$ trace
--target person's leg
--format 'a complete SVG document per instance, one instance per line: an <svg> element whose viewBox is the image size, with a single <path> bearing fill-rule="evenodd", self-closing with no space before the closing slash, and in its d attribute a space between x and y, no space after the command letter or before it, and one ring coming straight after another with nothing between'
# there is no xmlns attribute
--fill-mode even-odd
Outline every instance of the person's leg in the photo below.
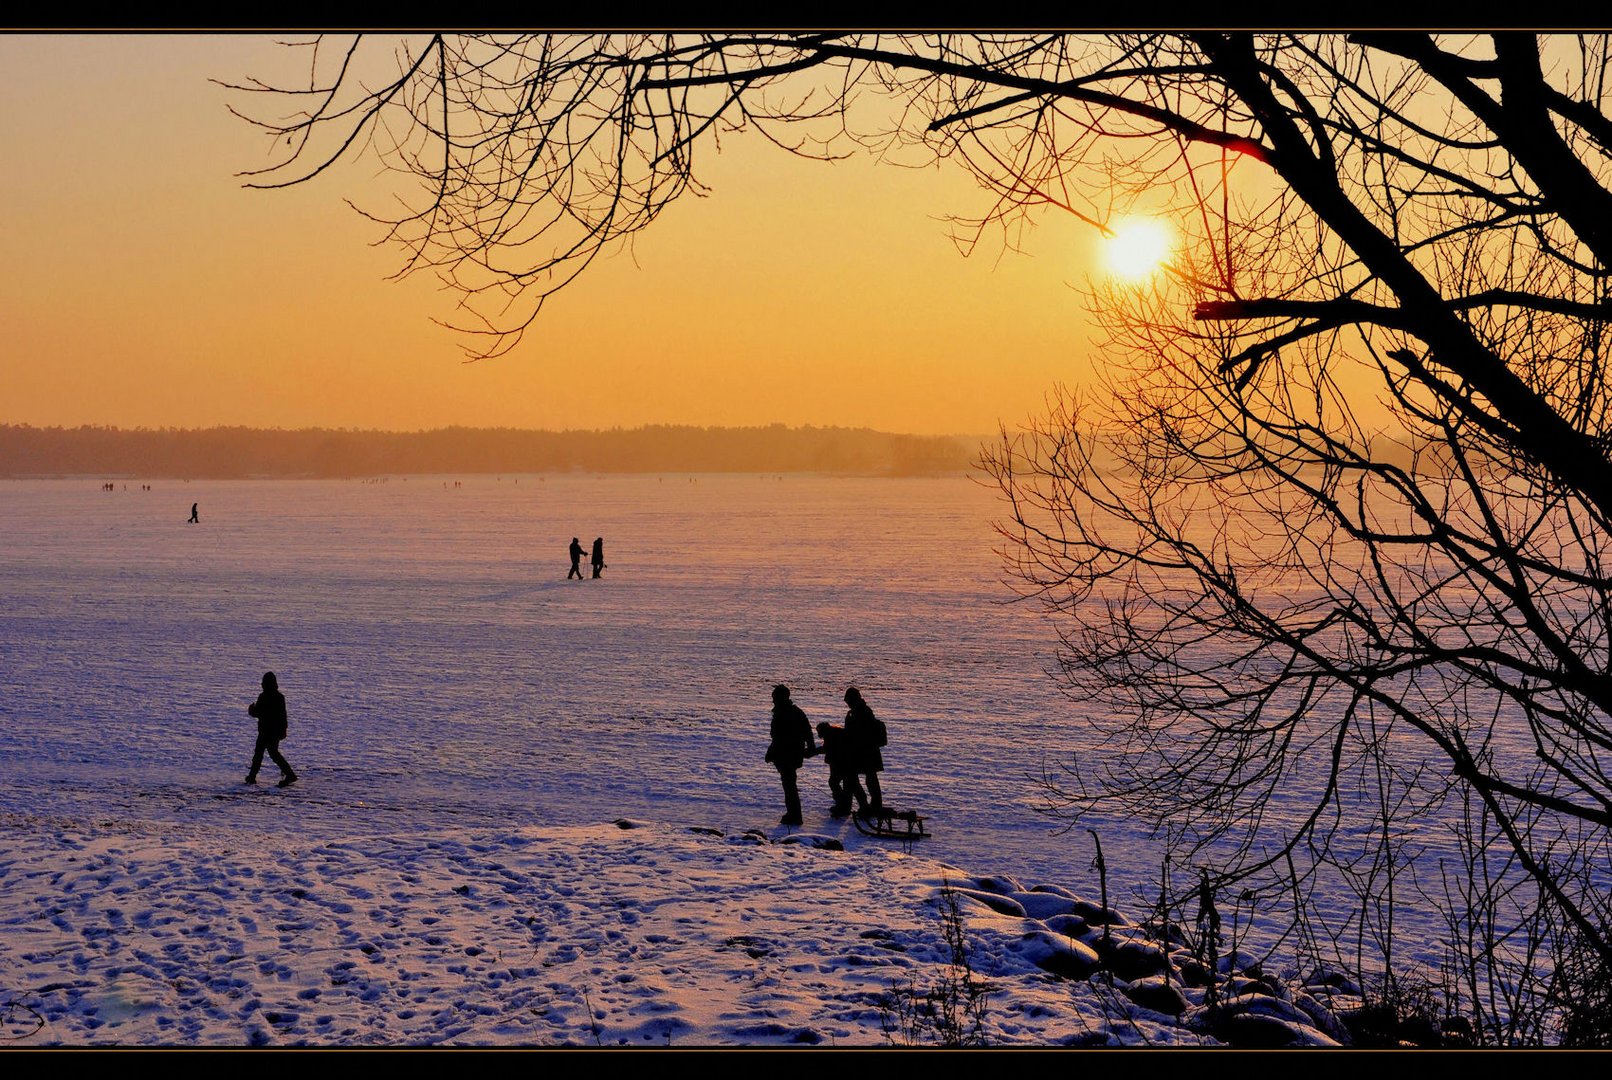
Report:
<svg viewBox="0 0 1612 1080"><path fill-rule="evenodd" d="M832 813L837 816L842 815L848 811L850 799L845 780L841 774L830 771L828 782L832 798Z"/></svg>
<svg viewBox="0 0 1612 1080"><path fill-rule="evenodd" d="M882 808L882 793L877 771L870 771L867 775L867 794L873 809L877 810Z"/></svg>
<svg viewBox="0 0 1612 1080"><path fill-rule="evenodd" d="M795 769L779 770L784 791L786 806L786 813L780 824L800 824L802 820L802 813L798 790Z"/></svg>
<svg viewBox="0 0 1612 1080"><path fill-rule="evenodd" d="M257 739L251 763L247 777L247 782L254 782L260 769L265 750L268 744L264 736L260 734Z"/></svg>
<svg viewBox="0 0 1612 1080"><path fill-rule="evenodd" d="M288 762L282 755L278 748L278 741L267 744L268 753L281 772L283 777L295 778L296 774Z"/></svg>

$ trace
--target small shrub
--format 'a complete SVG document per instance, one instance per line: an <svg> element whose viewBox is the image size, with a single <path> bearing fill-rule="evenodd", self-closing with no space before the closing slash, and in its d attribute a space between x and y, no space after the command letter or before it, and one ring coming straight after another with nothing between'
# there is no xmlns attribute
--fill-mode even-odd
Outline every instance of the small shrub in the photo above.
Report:
<svg viewBox="0 0 1612 1080"><path fill-rule="evenodd" d="M1612 967L1605 957L1575 935L1560 963L1558 991L1562 1012L1560 1043L1564 1048L1612 1048Z"/></svg>
<svg viewBox="0 0 1612 1080"><path fill-rule="evenodd" d="M922 991L910 976L905 985L894 984L879 1005L881 1027L889 1043L900 1045L937 1045L945 1047L986 1046L984 1027L989 989L975 976L956 894L947 883L941 890L940 911L943 931L950 958L934 987Z"/></svg>
<svg viewBox="0 0 1612 1080"><path fill-rule="evenodd" d="M1364 995L1361 1007L1339 1016L1357 1048L1440 1047L1442 1043L1443 991L1422 973L1397 976L1389 975L1371 984Z"/></svg>

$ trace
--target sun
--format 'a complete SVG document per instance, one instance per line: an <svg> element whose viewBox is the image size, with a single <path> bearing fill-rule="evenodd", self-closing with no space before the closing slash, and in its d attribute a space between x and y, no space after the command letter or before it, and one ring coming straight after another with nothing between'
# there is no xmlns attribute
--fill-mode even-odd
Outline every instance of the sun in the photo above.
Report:
<svg viewBox="0 0 1612 1080"><path fill-rule="evenodd" d="M1149 218L1127 218L1116 224L1112 235L1104 239L1106 263L1111 274L1127 280L1137 281L1150 275L1160 268L1170 255L1173 239L1170 229L1160 220Z"/></svg>

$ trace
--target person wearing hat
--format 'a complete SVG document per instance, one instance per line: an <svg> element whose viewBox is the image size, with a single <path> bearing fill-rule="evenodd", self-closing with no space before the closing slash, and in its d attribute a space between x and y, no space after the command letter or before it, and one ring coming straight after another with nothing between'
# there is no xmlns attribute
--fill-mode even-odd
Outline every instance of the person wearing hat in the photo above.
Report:
<svg viewBox="0 0 1612 1080"><path fill-rule="evenodd" d="M254 703L248 706L248 713L258 720L258 735L250 769L243 783L255 785L265 751L283 773L278 786L287 788L299 778L277 747L286 736L288 729L288 715L284 697L278 689L276 675L271 671L262 676L262 692Z"/></svg>
<svg viewBox="0 0 1612 1080"><path fill-rule="evenodd" d="M802 824L802 813L796 778L796 774L806 758L818 753L810 724L804 713L790 698L788 686L778 684L772 691L773 708L770 733L771 739L765 758L778 770L784 791L786 811L780 821L782 825L798 826Z"/></svg>

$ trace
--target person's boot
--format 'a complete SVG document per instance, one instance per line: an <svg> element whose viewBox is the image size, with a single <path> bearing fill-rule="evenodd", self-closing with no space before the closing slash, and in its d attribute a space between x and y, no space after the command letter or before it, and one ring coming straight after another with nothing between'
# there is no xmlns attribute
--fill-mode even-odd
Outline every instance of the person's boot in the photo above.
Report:
<svg viewBox="0 0 1612 1080"><path fill-rule="evenodd" d="M292 773L282 777L277 786L283 788L288 787L297 782L299 778L296 774Z"/></svg>
<svg viewBox="0 0 1612 1080"><path fill-rule="evenodd" d="M243 784L252 785L256 785L257 782L256 773L249 773L243 781Z"/></svg>

